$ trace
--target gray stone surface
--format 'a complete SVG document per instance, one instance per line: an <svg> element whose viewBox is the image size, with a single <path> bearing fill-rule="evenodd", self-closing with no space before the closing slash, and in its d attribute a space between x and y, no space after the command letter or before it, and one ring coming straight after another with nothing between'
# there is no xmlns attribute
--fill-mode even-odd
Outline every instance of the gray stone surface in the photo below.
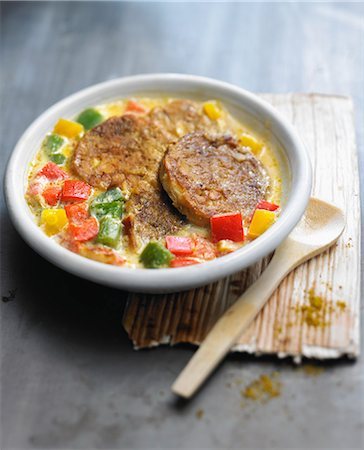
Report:
<svg viewBox="0 0 364 450"><path fill-rule="evenodd" d="M120 324L123 294L73 277L50 265L26 246L10 224L4 203L1 197L1 276L3 301L1 305L1 445L2 449L210 448L363 448L363 359L325 364L322 375L311 377L288 362L267 358L257 359L241 355L229 357L198 396L190 402L180 402L170 394L169 386L192 354L192 348L183 347L134 352ZM266 4L111 3L1 2L1 176L10 152L23 131L42 111L61 98L91 84L120 76L139 73L171 71L216 77L257 92L321 92L352 95L355 101L360 163L363 170L364 24L362 3ZM282 395L265 404L242 402L241 389L258 376L278 369L282 386ZM198 409L205 411L202 418L195 417Z"/></svg>

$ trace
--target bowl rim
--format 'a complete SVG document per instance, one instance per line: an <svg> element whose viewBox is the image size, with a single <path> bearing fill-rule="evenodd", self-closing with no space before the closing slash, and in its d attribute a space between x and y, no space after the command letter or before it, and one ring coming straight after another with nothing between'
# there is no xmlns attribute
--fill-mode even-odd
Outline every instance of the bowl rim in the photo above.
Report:
<svg viewBox="0 0 364 450"><path fill-rule="evenodd" d="M126 290L151 293L180 291L207 284L237 272L251 265L270 253L285 239L301 218L307 206L311 191L312 175L311 163L306 149L294 128L274 107L254 94L241 88L225 82L210 78L193 75L169 73L157 73L123 77L96 84L76 92L53 105L32 122L17 142L9 159L4 180L5 199L12 222L23 239L38 253L57 266L73 274L104 285ZM226 97L236 98L242 109L246 110L248 106L270 120L271 126L287 144L290 150L283 149L286 156L292 158L295 166L293 173L291 161L290 166L292 178L291 187L285 207L275 224L261 236L237 251L202 264L173 269L158 269L130 268L110 265L85 258L68 250L46 236L24 208L24 183L19 183L20 171L24 169L22 157L27 152L27 143L47 119L56 114L62 115L61 111L88 98L99 95L102 100L102 94L120 88L120 99L129 86L135 85L141 88L134 88L134 92L143 92L143 88L153 89L153 85L170 85L164 91L177 92L176 86L208 88L220 93L217 98ZM32 156L38 150L33 148Z"/></svg>

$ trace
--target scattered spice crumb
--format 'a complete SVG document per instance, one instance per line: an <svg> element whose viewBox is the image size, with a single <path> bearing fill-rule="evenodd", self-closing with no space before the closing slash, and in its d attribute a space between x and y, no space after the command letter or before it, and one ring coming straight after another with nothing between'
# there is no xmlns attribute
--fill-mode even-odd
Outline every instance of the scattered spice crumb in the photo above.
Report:
<svg viewBox="0 0 364 450"><path fill-rule="evenodd" d="M281 325L277 324L274 327L274 338L277 339L279 338L281 333L282 333L283 329Z"/></svg>
<svg viewBox="0 0 364 450"><path fill-rule="evenodd" d="M278 372L274 372L270 375L264 374L260 376L260 377L249 384L245 389L241 391L241 394L244 398L256 401L260 401L264 402L269 400L280 395L281 391L281 384L278 379Z"/></svg>
<svg viewBox="0 0 364 450"><path fill-rule="evenodd" d="M349 237L348 241L345 245L346 248L352 248L353 246L352 239L353 238Z"/></svg>
<svg viewBox="0 0 364 450"><path fill-rule="evenodd" d="M337 301L336 302L336 306L342 311L346 310L347 305L346 302L342 301L343 300L339 300Z"/></svg>
<svg viewBox="0 0 364 450"><path fill-rule="evenodd" d="M317 376L323 373L324 369L323 367L313 365L309 364L304 364L301 369L306 375L311 376Z"/></svg>
<svg viewBox="0 0 364 450"><path fill-rule="evenodd" d="M197 419L202 419L202 418L204 415L204 410L202 409L198 409L195 414Z"/></svg>
<svg viewBox="0 0 364 450"><path fill-rule="evenodd" d="M342 312L346 309L346 302L341 300L335 302L326 299L321 296L316 294L313 287L307 291L308 297L308 303L297 305L293 307L298 315L299 313L301 318L301 323L305 323L306 325L318 328L323 328L331 325L330 321L326 320L325 316L327 313Z"/></svg>

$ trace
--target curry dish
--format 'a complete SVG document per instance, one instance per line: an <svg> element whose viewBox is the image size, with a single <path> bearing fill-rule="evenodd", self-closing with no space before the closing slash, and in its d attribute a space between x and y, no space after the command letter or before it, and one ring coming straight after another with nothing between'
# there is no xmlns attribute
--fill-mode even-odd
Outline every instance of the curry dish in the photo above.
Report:
<svg viewBox="0 0 364 450"><path fill-rule="evenodd" d="M164 267L176 268L201 263L237 250L262 234L274 223L280 211L281 195L281 174L273 143L253 129L235 119L221 103L213 100L205 102L170 98L133 98L95 106L82 111L74 120L59 119L52 132L46 135L39 150L29 168L26 199L38 224L47 235L69 250L88 258L105 263L129 267L159 268Z"/></svg>

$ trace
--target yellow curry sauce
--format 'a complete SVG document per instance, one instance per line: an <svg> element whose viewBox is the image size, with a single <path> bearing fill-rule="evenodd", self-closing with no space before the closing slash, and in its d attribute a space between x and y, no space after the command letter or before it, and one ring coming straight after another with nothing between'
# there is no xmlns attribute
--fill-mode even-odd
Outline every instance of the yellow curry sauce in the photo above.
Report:
<svg viewBox="0 0 364 450"><path fill-rule="evenodd" d="M95 106L82 113L73 121L62 119L55 125L54 130L47 135L29 167L26 199L37 223L50 238L69 249L85 257L109 264L131 267L179 267L203 262L231 252L247 244L262 233L272 224L279 213L282 194L282 179L281 170L276 156L277 150L272 142L254 130L236 120L219 101L209 101L201 104L201 109L211 120L215 121L219 132L230 135L237 139L242 147L253 154L263 165L269 177L269 187L265 200L266 206L259 206L252 217L242 217L244 241L235 242L227 238L214 241L210 227L203 227L188 223L175 233L181 240L170 239L170 246L163 235L147 249L148 244L139 249L131 248L122 219L124 203L128 198L128 192L122 192L119 188L113 189L108 193L90 186L73 172L71 162L73 153L80 139L94 126L114 116L120 116L127 112L133 114L142 114L157 106L164 106L174 99L168 98L132 98ZM182 126L178 131L181 137L186 133Z"/></svg>

